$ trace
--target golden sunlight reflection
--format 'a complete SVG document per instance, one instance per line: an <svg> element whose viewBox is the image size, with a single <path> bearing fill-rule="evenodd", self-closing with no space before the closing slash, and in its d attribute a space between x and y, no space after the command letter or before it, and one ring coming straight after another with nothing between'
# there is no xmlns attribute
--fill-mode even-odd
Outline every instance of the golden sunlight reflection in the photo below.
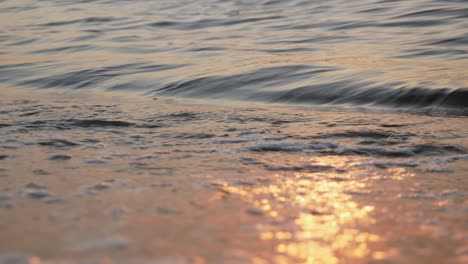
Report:
<svg viewBox="0 0 468 264"><path fill-rule="evenodd" d="M341 157L319 157L307 160L312 164L330 166L336 168L333 172L307 173L280 173L272 175L268 184L260 187L233 186L227 184L223 187L226 191L240 195L266 216L268 220L261 222L257 227L260 239L276 242L277 263L337 263L342 259L360 259L370 257L377 259L383 259L390 253L371 250L370 245L383 239L376 234L364 231L366 226L372 225L375 221L372 215L374 209L373 205L359 204L354 201L351 193L363 191L371 181L368 179L376 179L377 175L367 168L358 166L362 163L355 158ZM389 170L398 179L412 175L404 170Z"/></svg>
<svg viewBox="0 0 468 264"><path fill-rule="evenodd" d="M29 262L27 263L32 264L40 264L41 262L40 258L36 256L33 256L29 258Z"/></svg>

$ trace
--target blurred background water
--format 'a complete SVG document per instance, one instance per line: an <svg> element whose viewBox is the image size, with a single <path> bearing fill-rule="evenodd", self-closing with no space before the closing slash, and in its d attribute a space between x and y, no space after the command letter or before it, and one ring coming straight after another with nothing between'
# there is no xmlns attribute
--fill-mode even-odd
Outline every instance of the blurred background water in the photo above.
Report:
<svg viewBox="0 0 468 264"><path fill-rule="evenodd" d="M407 110L439 111L443 113L468 114L468 6L466 0L354 0L306 1L302 0L278 1L177 0L173 1L126 0L0 0L0 81L3 86L42 88L125 90L154 95L162 95L290 103L353 105L375 105Z"/></svg>

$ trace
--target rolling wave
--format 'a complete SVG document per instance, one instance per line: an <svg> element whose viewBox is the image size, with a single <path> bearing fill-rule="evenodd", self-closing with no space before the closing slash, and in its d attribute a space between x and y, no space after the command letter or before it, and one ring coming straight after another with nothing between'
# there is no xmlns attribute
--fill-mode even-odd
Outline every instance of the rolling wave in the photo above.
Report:
<svg viewBox="0 0 468 264"><path fill-rule="evenodd" d="M417 87L400 87L390 84L384 87L376 85L370 82L361 82L351 79L327 82L282 90L276 90L295 82L296 78L302 78L303 74L310 78L314 75L318 75L334 69L313 69L303 66L294 67L282 67L262 69L247 73L233 76L207 77L167 84L153 90L150 94L157 95L184 96L204 98L229 98L270 102L310 104L330 104L335 105L348 104L361 106L365 105L370 106L374 105L391 107L401 110L407 110L439 112L445 112L450 111L451 114L468 115L468 88L456 89L444 88L436 89ZM304 68L309 68L305 72Z"/></svg>

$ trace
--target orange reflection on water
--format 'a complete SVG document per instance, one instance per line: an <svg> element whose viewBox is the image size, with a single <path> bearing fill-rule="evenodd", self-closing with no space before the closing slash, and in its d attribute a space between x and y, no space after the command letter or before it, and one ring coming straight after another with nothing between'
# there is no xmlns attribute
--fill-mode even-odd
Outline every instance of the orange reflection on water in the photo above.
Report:
<svg viewBox="0 0 468 264"><path fill-rule="evenodd" d="M308 161L315 165L321 165L332 166L337 169L330 172L310 173L284 173L272 175L268 184L259 187L233 186L225 186L227 191L240 195L252 204L256 210L261 210L268 219L257 225L260 239L277 242L275 262L282 263L298 262L303 263L337 263L343 259L347 260L369 258L383 259L386 252L373 252L369 245L382 239L376 234L366 232L366 226L372 225L375 221L371 214L374 210L374 206L355 203L351 194L363 191L370 184L368 178L376 177L369 169L359 168L360 160L343 157L320 157ZM404 170L388 170L398 178L411 176Z"/></svg>

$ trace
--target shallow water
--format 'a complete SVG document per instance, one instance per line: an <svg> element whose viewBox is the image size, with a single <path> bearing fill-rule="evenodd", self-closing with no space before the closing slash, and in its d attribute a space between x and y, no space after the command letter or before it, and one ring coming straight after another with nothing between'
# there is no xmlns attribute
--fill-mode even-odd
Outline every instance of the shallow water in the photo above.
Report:
<svg viewBox="0 0 468 264"><path fill-rule="evenodd" d="M136 263L466 263L468 259L467 224L468 116L468 8L465 1L431 0L391 1L358 0L354 1L232 1L198 0L194 1L104 0L0 0L0 263Z"/></svg>
<svg viewBox="0 0 468 264"><path fill-rule="evenodd" d="M450 117L315 110L305 107L285 107L268 104L216 104L212 102L141 97L125 94L66 94L0 88L0 166L0 263L241 263L467 263L467 211L468 132L465 117Z"/></svg>
<svg viewBox="0 0 468 264"><path fill-rule="evenodd" d="M365 106L377 105L405 111L432 112L466 115L468 98L467 79L468 9L465 1L427 0L395 1L345 1L341 0L325 1L221 1L217 0L177 1L122 1L118 0L72 1L2 0L0 4L0 82L11 87L117 90L134 91L151 95L167 95L290 103Z"/></svg>

